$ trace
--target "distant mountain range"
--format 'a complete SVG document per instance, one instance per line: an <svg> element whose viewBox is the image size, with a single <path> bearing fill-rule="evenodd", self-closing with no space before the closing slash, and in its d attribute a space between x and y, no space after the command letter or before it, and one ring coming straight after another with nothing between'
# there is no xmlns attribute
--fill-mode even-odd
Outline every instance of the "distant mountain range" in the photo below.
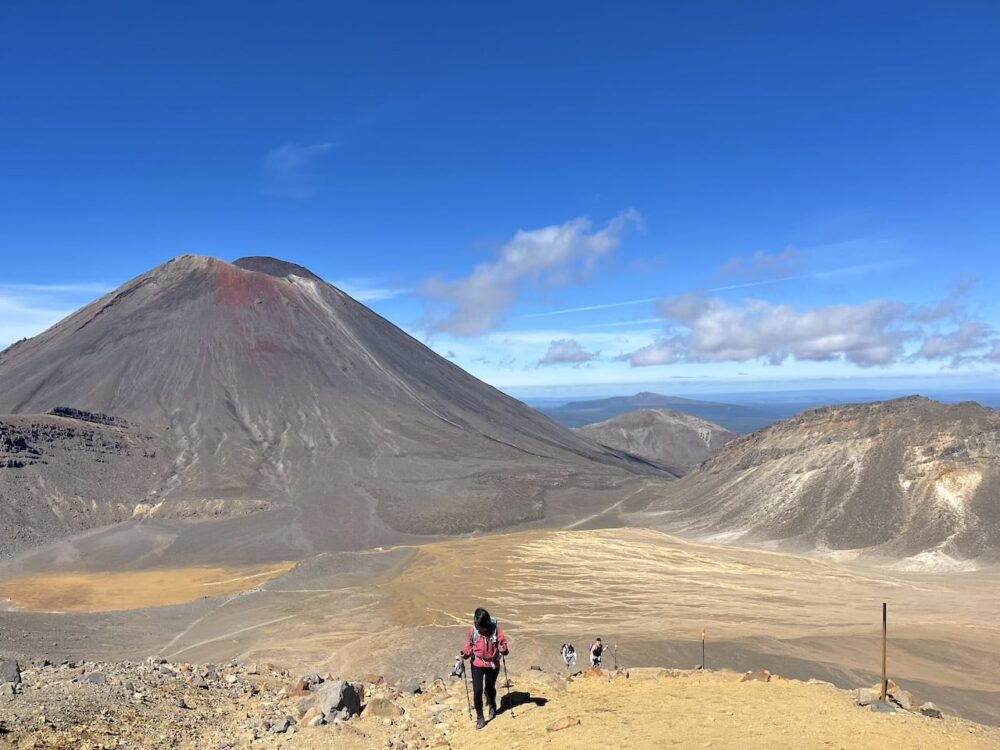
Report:
<svg viewBox="0 0 1000 750"><path fill-rule="evenodd" d="M773 409L755 408L733 404L694 400L648 392L643 392L630 396L623 396L584 401L577 401L554 407L540 407L540 411L562 425L573 428L606 421L627 413L643 409L669 409L706 420L738 434L746 434L762 428L788 415L781 408Z"/></svg>
<svg viewBox="0 0 1000 750"><path fill-rule="evenodd" d="M642 457L666 467L674 474L683 475L699 464L717 453L737 435L715 424L679 411L667 409L644 409L627 413L609 420L578 428L578 432L599 443Z"/></svg>

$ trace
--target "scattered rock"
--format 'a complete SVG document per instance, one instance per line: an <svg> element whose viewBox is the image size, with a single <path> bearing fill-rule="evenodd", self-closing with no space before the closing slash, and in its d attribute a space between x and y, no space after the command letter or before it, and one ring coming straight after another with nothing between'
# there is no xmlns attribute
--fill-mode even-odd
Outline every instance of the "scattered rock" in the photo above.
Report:
<svg viewBox="0 0 1000 750"><path fill-rule="evenodd" d="M292 723L289 717L285 717L270 727L270 731L275 734L283 734L287 732L292 725Z"/></svg>
<svg viewBox="0 0 1000 750"><path fill-rule="evenodd" d="M18 662L11 660L0 660L0 683L8 683L16 685L21 683L21 674Z"/></svg>
<svg viewBox="0 0 1000 750"><path fill-rule="evenodd" d="M740 681L743 682L755 681L766 682L770 682L772 675L768 670L764 669L761 670L749 671L744 674Z"/></svg>
<svg viewBox="0 0 1000 750"><path fill-rule="evenodd" d="M322 709L315 706L308 709L302 716L300 720L300 724L310 727L320 726L324 721L324 715Z"/></svg>
<svg viewBox="0 0 1000 750"><path fill-rule="evenodd" d="M855 697L857 705L863 707L871 705L874 702L879 699L880 692L867 688L860 688L855 691Z"/></svg>
<svg viewBox="0 0 1000 750"><path fill-rule="evenodd" d="M940 709L932 702L925 702L918 707L918 712L924 716L936 719L942 719L943 715Z"/></svg>
<svg viewBox="0 0 1000 750"><path fill-rule="evenodd" d="M554 732L564 730L574 726L580 725L581 723L580 719L567 716L547 726L547 732Z"/></svg>
<svg viewBox="0 0 1000 750"><path fill-rule="evenodd" d="M82 684L99 685L107 685L107 675L101 672L92 672L77 678L76 681Z"/></svg>
<svg viewBox="0 0 1000 750"><path fill-rule="evenodd" d="M837 688L833 683L813 678L810 678L806 684L813 685L818 685L833 688Z"/></svg>
<svg viewBox="0 0 1000 750"><path fill-rule="evenodd" d="M889 703L893 704L897 707L910 712L916 704L912 694L902 688L893 681L888 679L886 695ZM875 685L872 689L879 696L881 696L881 685Z"/></svg>
<svg viewBox="0 0 1000 750"><path fill-rule="evenodd" d="M412 678L399 683L399 688L404 694L415 695L421 693L422 689L420 682Z"/></svg>
<svg viewBox="0 0 1000 750"><path fill-rule="evenodd" d="M370 700L366 705L364 711L364 716L374 718L396 718L403 715L403 709L385 698L378 697Z"/></svg>

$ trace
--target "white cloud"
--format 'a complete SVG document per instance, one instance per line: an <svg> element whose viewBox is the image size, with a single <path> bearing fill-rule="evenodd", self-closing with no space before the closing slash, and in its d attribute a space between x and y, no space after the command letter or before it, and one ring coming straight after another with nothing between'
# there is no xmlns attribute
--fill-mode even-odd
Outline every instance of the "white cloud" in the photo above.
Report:
<svg viewBox="0 0 1000 750"><path fill-rule="evenodd" d="M364 303L390 299L412 293L412 289L401 287L394 287L369 279L351 279L353 280L336 281L332 284L357 301Z"/></svg>
<svg viewBox="0 0 1000 750"><path fill-rule="evenodd" d="M971 353L983 349L988 345L990 337L995 333L992 327L986 323L974 321L968 321L961 324L954 330L947 333L930 335L923 342L915 356L919 358L930 359L953 358L955 365Z"/></svg>
<svg viewBox="0 0 1000 750"><path fill-rule="evenodd" d="M672 364L678 360L678 349L668 340L661 340L637 350L622 357L634 367L654 366Z"/></svg>
<svg viewBox="0 0 1000 750"><path fill-rule="evenodd" d="M904 344L916 334L905 327L906 305L882 300L874 300L858 305L837 305L802 311L791 305L775 305L761 300L748 300L739 305L732 305L721 299L691 294L663 301L659 310L673 330L654 344L632 352L627 358L634 367L680 362L737 362L764 359L776 365L790 358L801 361L831 361L841 359L859 366L889 365L902 357Z"/></svg>
<svg viewBox="0 0 1000 750"><path fill-rule="evenodd" d="M315 177L314 170L317 162L332 150L334 144L326 142L309 145L303 145L290 141L270 151L264 158L264 168L268 183L266 193L274 196L297 199L305 198L315 193Z"/></svg>
<svg viewBox="0 0 1000 750"><path fill-rule="evenodd" d="M573 339L559 339L551 342L545 356L538 362L538 366L547 366L565 364L577 365L594 360L599 354L585 351L579 342Z"/></svg>
<svg viewBox="0 0 1000 750"><path fill-rule="evenodd" d="M497 261L479 264L467 278L454 282L448 282L438 278L429 280L421 290L427 297L446 301L454 308L442 319L432 324L431 331L448 333L459 336L477 336L493 330L501 324L508 310L517 300L523 286L528 283L541 283L551 286L563 286L584 281L600 260L612 254L619 245L626 227L640 223L640 216L635 210L630 209L620 213L603 227L595 230L590 220L583 217L534 230L520 230L501 248Z"/></svg>

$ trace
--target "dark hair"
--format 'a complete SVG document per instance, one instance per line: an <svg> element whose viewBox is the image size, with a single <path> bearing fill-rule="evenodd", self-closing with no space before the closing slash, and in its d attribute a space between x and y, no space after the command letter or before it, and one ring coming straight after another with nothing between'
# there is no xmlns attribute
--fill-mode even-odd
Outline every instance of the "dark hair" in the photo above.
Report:
<svg viewBox="0 0 1000 750"><path fill-rule="evenodd" d="M479 629L490 629L492 626L492 619L489 612L485 609L480 607L475 610L474 617L474 624Z"/></svg>

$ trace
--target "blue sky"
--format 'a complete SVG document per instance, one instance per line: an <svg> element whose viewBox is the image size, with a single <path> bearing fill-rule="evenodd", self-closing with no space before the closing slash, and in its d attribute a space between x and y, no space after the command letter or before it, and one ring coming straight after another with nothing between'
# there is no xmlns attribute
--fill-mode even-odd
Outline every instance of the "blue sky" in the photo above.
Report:
<svg viewBox="0 0 1000 750"><path fill-rule="evenodd" d="M8 3L0 12L0 346L36 333L102 292L179 254L272 255L305 264L481 378L514 392L737 389L746 384L903 381L993 386L1000 361L1000 307L997 301L1000 188L999 7L994 3L503 3L95 3Z"/></svg>

